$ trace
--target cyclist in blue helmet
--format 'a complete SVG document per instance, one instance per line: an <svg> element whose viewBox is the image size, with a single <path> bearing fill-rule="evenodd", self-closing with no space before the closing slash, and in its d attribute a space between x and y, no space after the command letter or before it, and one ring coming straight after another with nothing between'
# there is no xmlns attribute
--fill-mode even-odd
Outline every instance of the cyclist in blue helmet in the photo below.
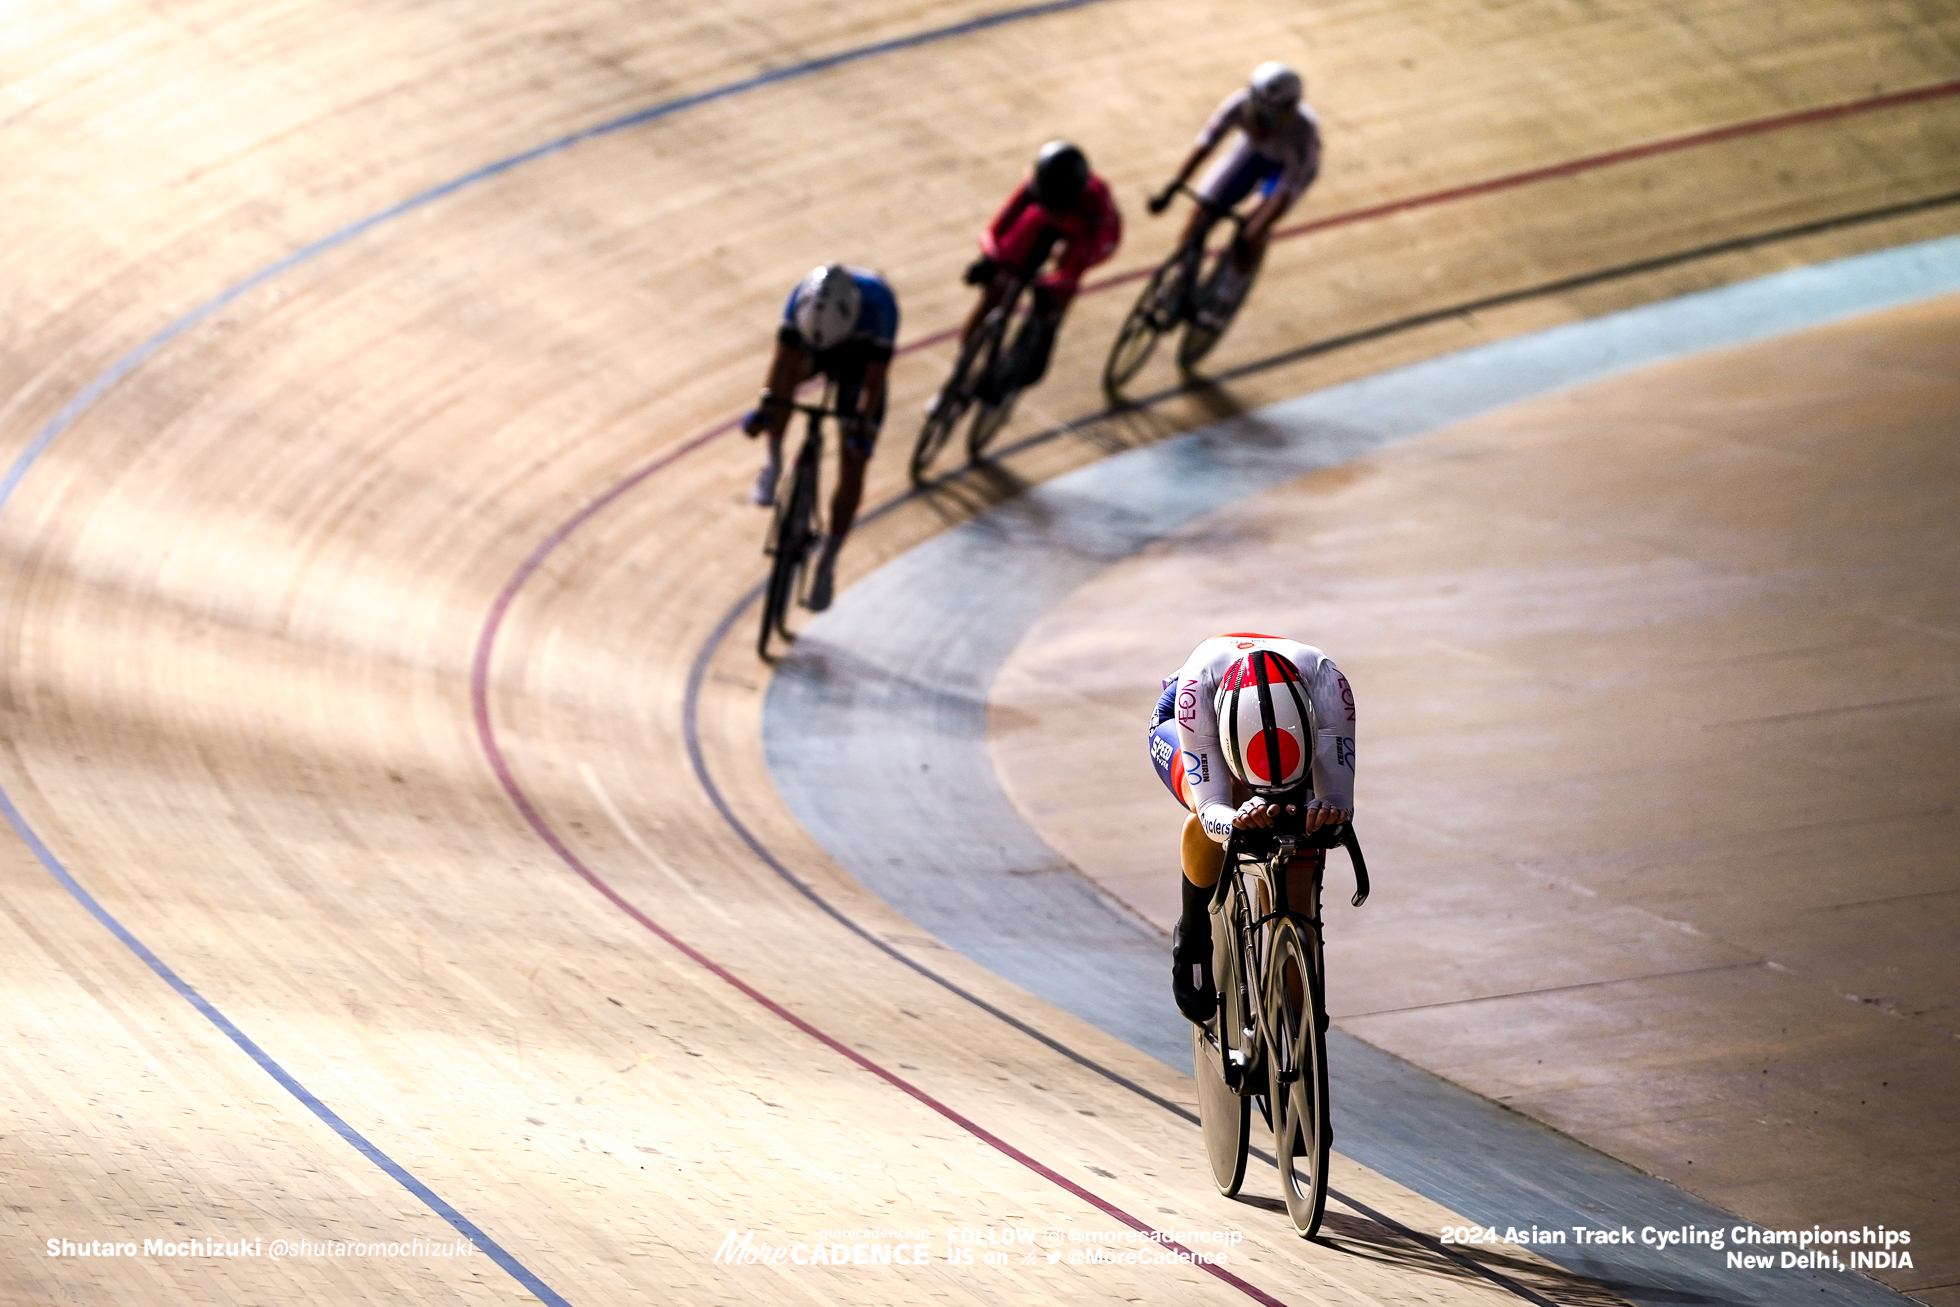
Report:
<svg viewBox="0 0 1960 1307"><path fill-rule="evenodd" d="M767 435L767 458L754 481L752 501L763 508L773 505L780 477L782 441L797 386L812 376L823 375L834 381L842 431L838 481L832 498L829 525L805 604L818 612L828 607L833 595L836 558L854 520L860 502L866 465L875 447L885 410L887 371L900 319L896 297L887 282L876 272L834 263L817 268L797 283L786 303L765 388L741 427L748 436Z"/></svg>

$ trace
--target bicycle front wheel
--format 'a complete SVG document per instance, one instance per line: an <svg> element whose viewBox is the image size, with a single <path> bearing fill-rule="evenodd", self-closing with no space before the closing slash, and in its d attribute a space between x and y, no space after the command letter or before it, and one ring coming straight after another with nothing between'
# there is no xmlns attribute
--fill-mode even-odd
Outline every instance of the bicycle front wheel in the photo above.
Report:
<svg viewBox="0 0 1960 1307"><path fill-rule="evenodd" d="M1102 382L1105 393L1116 399L1122 387L1128 383L1146 362L1162 334L1173 325L1171 297L1165 294L1167 279L1182 263L1175 258L1157 268L1142 290L1119 330L1106 361Z"/></svg>
<svg viewBox="0 0 1960 1307"><path fill-rule="evenodd" d="M930 465L947 443L960 418L964 415L971 401L970 391L963 386L963 369L956 368L956 372L941 389L925 419L914 447L909 466L910 479L915 486L924 486Z"/></svg>
<svg viewBox="0 0 1960 1307"><path fill-rule="evenodd" d="M1011 301L996 308L960 349L952 372L937 395L921 429L910 463L910 477L915 486L924 486L930 465L947 443L960 420L974 403L998 353Z"/></svg>
<svg viewBox="0 0 1960 1307"><path fill-rule="evenodd" d="M799 456L787 494L778 504L769 547L772 558L770 572L765 585L757 652L766 661L772 631L787 640L792 637L786 626L787 613L804 565L815 542L816 482L817 469L813 458Z"/></svg>
<svg viewBox="0 0 1960 1307"><path fill-rule="evenodd" d="M1331 1136L1321 980L1310 925L1291 915L1280 922L1274 933L1267 1012L1274 1017L1268 1063L1276 1158L1284 1201L1296 1230L1304 1239L1314 1236L1324 1215Z"/></svg>

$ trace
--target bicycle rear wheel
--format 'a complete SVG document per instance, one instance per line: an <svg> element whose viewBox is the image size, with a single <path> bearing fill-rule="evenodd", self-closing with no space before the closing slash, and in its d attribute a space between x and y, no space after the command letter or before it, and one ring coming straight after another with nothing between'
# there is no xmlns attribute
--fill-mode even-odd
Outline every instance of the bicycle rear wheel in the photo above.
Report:
<svg viewBox="0 0 1960 1307"><path fill-rule="evenodd" d="M1274 933L1267 1012L1274 1015L1268 1063L1276 1158L1284 1201L1296 1230L1305 1239L1316 1234L1324 1214L1331 1136L1321 982L1311 928L1303 919L1290 915L1279 922Z"/></svg>
<svg viewBox="0 0 1960 1307"><path fill-rule="evenodd" d="M1229 327L1250 288L1250 281L1236 288L1236 294L1225 296L1220 293L1227 288L1230 274L1230 250L1222 250L1216 256L1195 298L1197 307L1188 319L1178 350L1177 362L1181 371L1190 372L1206 357Z"/></svg>
<svg viewBox="0 0 1960 1307"><path fill-rule="evenodd" d="M1215 1035L1220 1022L1216 1016L1210 1024L1192 1026L1194 1066L1201 1126L1211 1171L1220 1193L1228 1198L1236 1195L1242 1185L1247 1161L1251 1099L1234 1090L1225 1080L1225 1052Z"/></svg>
<svg viewBox="0 0 1960 1307"><path fill-rule="evenodd" d="M982 402L976 411L967 436L968 462L979 462L987 446L1007 421L1020 392L1019 387L1003 392L999 399L990 403Z"/></svg>
<svg viewBox="0 0 1960 1307"><path fill-rule="evenodd" d="M1121 388L1128 383L1146 362L1162 334L1174 325L1175 295L1166 293L1177 289L1172 274L1182 267L1182 260L1176 256L1159 266L1145 285L1119 330L1106 361L1102 382L1105 393L1116 399Z"/></svg>
<svg viewBox="0 0 1960 1307"><path fill-rule="evenodd" d="M960 350L953 369L936 398L922 426L908 469L914 486L924 486L928 468L949 441L957 425L975 401L999 353L1012 305L1011 298L991 312Z"/></svg>

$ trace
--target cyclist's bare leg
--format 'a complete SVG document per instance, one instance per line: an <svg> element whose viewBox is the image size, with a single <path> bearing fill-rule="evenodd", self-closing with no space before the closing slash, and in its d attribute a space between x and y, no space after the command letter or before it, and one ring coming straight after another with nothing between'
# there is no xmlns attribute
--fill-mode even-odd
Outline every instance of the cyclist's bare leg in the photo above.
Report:
<svg viewBox="0 0 1960 1307"><path fill-rule="evenodd" d="M1211 229L1220 218L1220 210L1205 202L1194 203L1177 249L1186 253L1185 277L1195 279L1198 270L1197 262L1202 256L1202 249Z"/></svg>
<svg viewBox="0 0 1960 1307"><path fill-rule="evenodd" d="M868 460L866 455L846 443L839 451L839 475L831 503L828 548L834 551L849 532L860 504L864 477Z"/></svg>
<svg viewBox="0 0 1960 1307"><path fill-rule="evenodd" d="M985 318L1002 299L1011 281L1011 275L1003 273L998 275L986 286L962 327L960 341L962 349Z"/></svg>
<svg viewBox="0 0 1960 1307"><path fill-rule="evenodd" d="M1208 203L1199 202L1194 204L1188 216L1184 230L1179 239L1179 248L1183 248L1194 242L1202 242L1218 219L1218 211Z"/></svg>
<svg viewBox="0 0 1960 1307"><path fill-rule="evenodd" d="M1239 241L1235 244L1233 252L1235 269L1244 280L1249 281L1257 272L1263 261L1273 231L1278 222L1290 208L1292 202L1276 191L1262 200L1248 215Z"/></svg>
<svg viewBox="0 0 1960 1307"><path fill-rule="evenodd" d="M1184 877L1197 888L1208 888L1216 884L1224 863L1224 848L1207 835L1196 814L1187 814L1181 836L1180 860Z"/></svg>

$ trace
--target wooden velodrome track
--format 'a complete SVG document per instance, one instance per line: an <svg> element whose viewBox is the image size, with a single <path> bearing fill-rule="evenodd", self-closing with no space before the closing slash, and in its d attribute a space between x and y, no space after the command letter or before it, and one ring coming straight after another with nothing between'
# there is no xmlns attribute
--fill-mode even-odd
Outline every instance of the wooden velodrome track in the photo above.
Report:
<svg viewBox="0 0 1960 1307"><path fill-rule="evenodd" d="M1279 247L1225 366L1299 352L1289 361L1095 425L888 513L852 543L844 580L1018 485L1217 414L1458 346L1780 267L1954 230L1955 100L1878 98L1960 79L1952 11L1836 4L1654 7L1088 4L975 28L976 4L834 11L765 4L638 13L601 5L248 6L37 6L15 14L6 48L5 436L15 461L0 526L9 558L4 786L21 839L0 854L0 966L8 993L0 1295L11 1301L571 1300L1018 1301L1136 1298L1309 1301L1511 1300L1517 1293L1347 1211L1330 1246L1299 1245L1270 1212L1217 1199L1188 1128L858 944L756 861L698 787L678 707L691 664L715 625L758 576L760 517L743 503L755 451L716 432L752 395L783 292L814 261L841 256L890 273L915 341L956 321L971 235L1044 137L1075 135L1118 189L1132 227L1118 270L1157 258L1171 233L1140 210L1205 111L1259 57L1299 60L1330 139L1328 170L1300 217L1341 214L1746 122L1783 126L1327 229ZM934 947L831 867L774 801L754 743L761 668L735 648L709 665L697 721L703 757L751 830L834 901L973 991L1157 1094L1185 1096L1180 1077ZM946 1227L1121 1229L1245 1230L1227 1266L947 1266ZM713 1265L725 1234L748 1227L775 1244L864 1229L931 1229L927 1270ZM480 1231L477 1256L47 1256L45 1240L447 1240ZM1084 298L1021 428L1096 413L1095 366L1122 307L1119 290ZM903 443L945 360L931 348L905 356L871 501L897 493ZM1358 1170L1342 1190L1412 1228L1434 1229L1448 1213ZM1502 1272L1562 1301L1602 1294L1518 1256ZM946 35L805 73L806 61L943 29ZM535 147L663 105L672 109L529 158ZM1702 248L1708 255L1587 281L1593 273ZM1783 121L1808 108L1857 104L1855 115ZM1341 349L1304 348L1407 321Z"/></svg>

